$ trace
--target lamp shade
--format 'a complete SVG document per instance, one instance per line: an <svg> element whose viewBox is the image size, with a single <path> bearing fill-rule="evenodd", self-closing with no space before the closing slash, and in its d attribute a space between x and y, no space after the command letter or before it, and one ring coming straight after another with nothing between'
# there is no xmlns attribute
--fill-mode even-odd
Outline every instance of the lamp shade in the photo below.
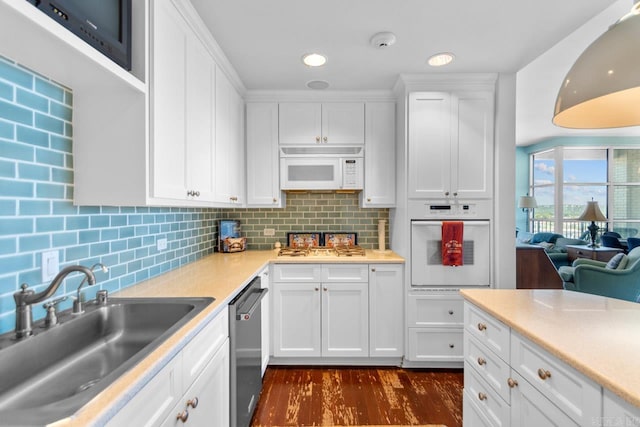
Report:
<svg viewBox="0 0 640 427"><path fill-rule="evenodd" d="M532 196L527 196L529 195L525 196L520 196L518 204L518 208L526 209L530 209L537 208L537 204L536 199Z"/></svg>
<svg viewBox="0 0 640 427"><path fill-rule="evenodd" d="M599 208L597 201L588 201L585 209L578 219L584 221L606 221L607 219L603 214Z"/></svg>
<svg viewBox="0 0 640 427"><path fill-rule="evenodd" d="M640 47L640 2L633 7L631 12L620 19L586 49L571 68L562 84L556 100L553 123L558 126L570 128L597 129L640 125Z"/></svg>

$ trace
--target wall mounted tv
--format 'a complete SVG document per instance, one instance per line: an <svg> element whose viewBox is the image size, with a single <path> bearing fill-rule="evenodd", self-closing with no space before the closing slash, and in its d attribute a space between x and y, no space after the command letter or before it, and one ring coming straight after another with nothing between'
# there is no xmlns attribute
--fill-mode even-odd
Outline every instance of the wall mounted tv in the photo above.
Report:
<svg viewBox="0 0 640 427"><path fill-rule="evenodd" d="M96 49L127 70L131 70L131 0L27 0L46 14Z"/></svg>

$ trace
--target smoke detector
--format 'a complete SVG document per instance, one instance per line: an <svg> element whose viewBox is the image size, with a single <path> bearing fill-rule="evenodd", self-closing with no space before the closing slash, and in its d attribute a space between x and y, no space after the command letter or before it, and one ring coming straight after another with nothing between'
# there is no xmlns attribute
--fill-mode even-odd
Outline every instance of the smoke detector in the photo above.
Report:
<svg viewBox="0 0 640 427"><path fill-rule="evenodd" d="M329 83L327 81L321 80L313 80L308 82L307 81L306 85L308 88L317 90L321 90L325 89L329 87Z"/></svg>
<svg viewBox="0 0 640 427"><path fill-rule="evenodd" d="M381 32L373 35L370 40L371 45L377 48L385 48L390 46L394 44L396 40L396 36L390 32Z"/></svg>

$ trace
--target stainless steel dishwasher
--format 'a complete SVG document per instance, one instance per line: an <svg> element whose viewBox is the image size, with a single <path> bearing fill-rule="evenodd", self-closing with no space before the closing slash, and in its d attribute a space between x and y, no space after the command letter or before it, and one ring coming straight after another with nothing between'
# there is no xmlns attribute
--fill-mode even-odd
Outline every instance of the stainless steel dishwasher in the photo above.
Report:
<svg viewBox="0 0 640 427"><path fill-rule="evenodd" d="M261 363L261 300L269 289L261 289L261 282L260 277L256 277L229 303L230 353L230 414L231 426L244 427L249 425L262 388Z"/></svg>

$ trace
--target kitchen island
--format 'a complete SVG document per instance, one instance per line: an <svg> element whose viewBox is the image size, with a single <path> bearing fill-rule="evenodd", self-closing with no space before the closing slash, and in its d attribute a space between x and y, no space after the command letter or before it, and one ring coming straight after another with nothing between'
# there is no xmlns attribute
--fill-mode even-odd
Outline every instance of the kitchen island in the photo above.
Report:
<svg viewBox="0 0 640 427"><path fill-rule="evenodd" d="M58 426L83 426L93 424L103 424L116 413L147 383L209 322L221 313L232 299L250 282L252 278L271 263L307 263L311 262L350 263L404 263L404 259L392 252L381 253L368 249L364 256L342 257L278 257L276 251L268 250L224 254L218 253L210 255L195 262L150 279L112 295L116 297L214 297L215 301L163 343L145 359L117 380L92 400L73 416L54 424Z"/></svg>
<svg viewBox="0 0 640 427"><path fill-rule="evenodd" d="M561 290L481 290L465 289L460 291L466 302L465 309L465 419L475 417L490 419L492 424L522 419L521 407L527 407L526 418L548 403L562 416L567 415L581 425L638 425L640 409L640 372L635 368L640 350L640 304L588 294ZM501 373L495 375L490 372L491 362L500 367ZM545 397L530 397L538 389ZM603 424L608 420L615 420L623 424ZM533 391L527 396L526 387ZM499 405L491 407L492 400Z"/></svg>

